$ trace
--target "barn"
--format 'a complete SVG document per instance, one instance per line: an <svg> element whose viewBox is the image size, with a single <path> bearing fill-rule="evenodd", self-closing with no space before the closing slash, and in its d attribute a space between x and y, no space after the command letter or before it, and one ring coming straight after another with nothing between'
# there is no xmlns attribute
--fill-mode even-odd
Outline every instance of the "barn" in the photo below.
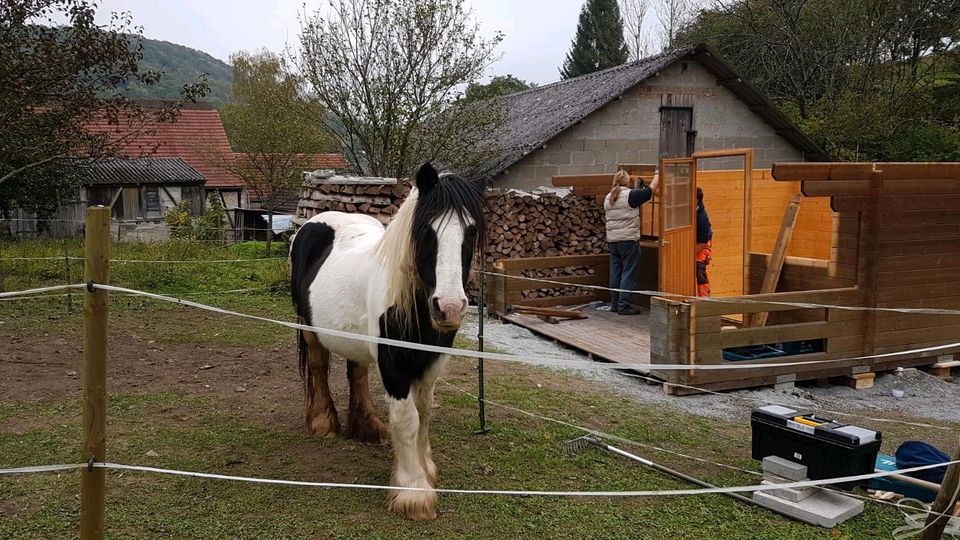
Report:
<svg viewBox="0 0 960 540"><path fill-rule="evenodd" d="M769 169L775 161L828 161L826 154L748 82L739 77L726 63L704 45L675 50L583 76L557 82L496 99L503 111L505 124L482 142L490 147L492 157L480 167L480 173L492 176L497 187L528 190L550 185L552 176L614 172L623 163L655 163L663 157L689 156L698 151L738 148L754 148L754 167ZM740 168L743 162L717 160L707 166L716 169Z"/></svg>

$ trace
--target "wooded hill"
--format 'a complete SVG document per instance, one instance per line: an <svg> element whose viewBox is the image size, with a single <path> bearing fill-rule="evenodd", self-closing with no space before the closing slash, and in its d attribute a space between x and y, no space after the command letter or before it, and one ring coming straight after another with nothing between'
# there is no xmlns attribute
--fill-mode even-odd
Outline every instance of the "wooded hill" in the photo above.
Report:
<svg viewBox="0 0 960 540"><path fill-rule="evenodd" d="M163 76L158 83L149 87L134 85L129 89L131 97L139 99L145 98L158 99L176 99L180 97L180 88L185 84L195 82L200 73L206 73L210 91L203 99L213 103L218 107L233 101L232 86L232 70L230 65L204 52L181 45L170 42L143 38L143 59L140 63L140 70L158 70L163 72Z"/></svg>

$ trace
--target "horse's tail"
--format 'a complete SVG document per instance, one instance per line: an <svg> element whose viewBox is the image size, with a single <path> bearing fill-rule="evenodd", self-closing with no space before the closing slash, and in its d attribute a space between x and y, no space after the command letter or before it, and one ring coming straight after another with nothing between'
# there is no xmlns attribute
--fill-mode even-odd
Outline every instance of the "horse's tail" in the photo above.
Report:
<svg viewBox="0 0 960 540"><path fill-rule="evenodd" d="M309 390L312 386L312 380L313 376L308 357L308 346L305 338L303 329L298 329L298 356L299 370L304 387L305 395L310 396Z"/></svg>

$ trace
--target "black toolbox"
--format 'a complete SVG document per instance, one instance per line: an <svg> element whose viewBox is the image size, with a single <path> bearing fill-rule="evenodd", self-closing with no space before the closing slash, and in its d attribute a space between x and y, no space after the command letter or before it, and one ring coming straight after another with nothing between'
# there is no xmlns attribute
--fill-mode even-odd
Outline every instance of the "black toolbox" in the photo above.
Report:
<svg viewBox="0 0 960 540"><path fill-rule="evenodd" d="M881 443L881 433L819 417L809 411L795 410L784 406L770 405L753 410L751 414L752 444L752 459L760 460L768 456L775 456L807 466L809 479L816 480L873 473L877 456ZM837 485L843 488L853 488L858 482Z"/></svg>

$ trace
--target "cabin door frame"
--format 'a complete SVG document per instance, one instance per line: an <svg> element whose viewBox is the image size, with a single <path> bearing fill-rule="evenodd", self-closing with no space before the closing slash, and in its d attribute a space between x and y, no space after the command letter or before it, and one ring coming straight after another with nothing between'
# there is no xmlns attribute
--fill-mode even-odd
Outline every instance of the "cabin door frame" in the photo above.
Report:
<svg viewBox="0 0 960 540"><path fill-rule="evenodd" d="M749 294L749 254L751 250L751 221L753 148L737 148L720 150L695 152L690 158L660 159L659 219L660 223L659 246L659 290L666 293L692 297L696 296L696 268L695 264L696 228L696 204L697 172L700 160L719 158L742 158L744 174L744 196L742 276L744 294ZM675 177L685 164L689 169L689 185L681 178ZM690 212L683 211L688 203Z"/></svg>

